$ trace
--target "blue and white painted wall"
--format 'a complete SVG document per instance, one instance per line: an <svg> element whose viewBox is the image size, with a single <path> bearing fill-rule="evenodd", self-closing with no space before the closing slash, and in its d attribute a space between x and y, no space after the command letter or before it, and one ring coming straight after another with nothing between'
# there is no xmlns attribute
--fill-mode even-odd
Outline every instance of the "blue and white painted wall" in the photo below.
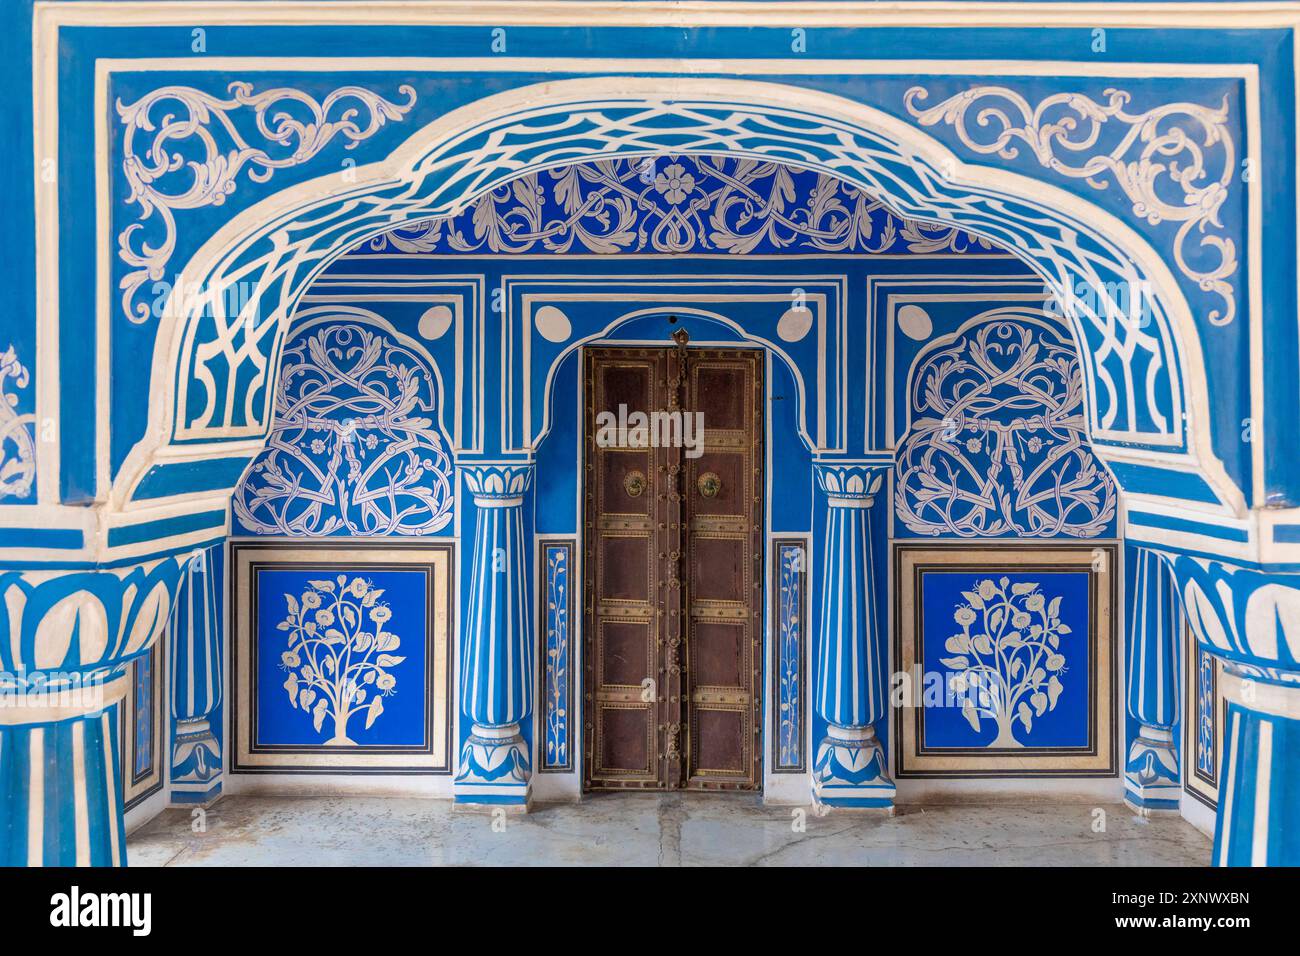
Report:
<svg viewBox="0 0 1300 956"><path fill-rule="evenodd" d="M1061 789L1112 795L1120 714L1116 705L1121 621L1115 598L1122 575L1118 560L1118 488L1087 439L1082 362L1058 308L1031 279L1015 285L973 277L970 282L880 282L875 294L891 320L892 342L880 363L879 377L891 388L884 426L894 453L894 625L896 666L908 676L911 696L895 712L899 780L942 781L910 792L950 792L971 780L1014 778L1064 779Z"/></svg>
<svg viewBox="0 0 1300 956"><path fill-rule="evenodd" d="M824 737L825 726L812 717L813 647L803 629L818 626L823 555L808 553L814 534L813 456L879 456L873 436L877 395L848 369L889 348L889 327L868 306L871 284L916 274L945 275L957 287L975 270L1001 290L1043 284L1008 253L960 231L902 220L872 198L826 175L769 162L672 155L542 171L490 194L451 220L434 220L386 233L351 250L313 283L299 305L286 343L271 437L234 492L235 541L293 537L300 545L276 557L297 565L323 550L338 554L343 539L375 545L383 537L386 556L430 538L449 539L468 555L479 533L471 488L457 491L453 460L531 444L535 471L524 509L536 547L521 563L539 672L529 684L539 688L521 731L540 796L576 796L578 785L581 637L569 583L579 571L582 440L579 415L578 346L589 342L665 343L674 329L686 327L695 344L755 344L770 350L766 529L775 582L786 562L784 603L773 596L767 656L769 670L768 735L786 742L774 747L765 785L769 799L808 800L809 732ZM283 688L268 679L259 683L234 731L251 750L281 746L259 708L282 710ZM444 611L457 621L461 688L474 647L476 565L462 558L458 595ZM283 672L285 629L251 623L234 628L235 656L274 658ZM283 617L292 595L268 586L256 606L233 613ZM313 771L327 774L351 767L330 748L328 719L314 732L323 756ZM875 643L884 655L884 578L870 608ZM271 789L287 782L259 765L252 785ZM463 707L455 749L463 755L472 733ZM483 383L498 377L507 393L498 406ZM443 702L442 694L413 683L407 695ZM449 793L445 780L413 785ZM485 354L501 354L499 368L486 367ZM239 578L232 593L238 604L246 584Z"/></svg>
<svg viewBox="0 0 1300 956"><path fill-rule="evenodd" d="M32 142L3 170L4 239L14 280L0 344L0 618L6 708L0 791L14 821L4 833L3 858L71 862L121 859L122 706L178 604L193 607L192 554L223 542L230 531L230 497L253 462L264 482L236 514L267 546L255 525L307 529L342 550L411 519L441 557L425 562L424 619L395 633L406 661L373 667L354 722L431 775L468 753L509 798L524 756L538 769L540 673L492 736L491 699L425 707L417 719L403 714L405 688L437 686L440 654L459 689L472 642L486 632L523 666L539 659L540 540L565 540L568 491L537 480L576 432L546 414L563 400L574 347L587 336L656 339L656 315L616 315L547 268L490 272L469 261L514 251L552 263L578 250L621 298L643 293L665 306L669 273L679 286L669 307L691 314L693 339L771 343L770 397L794 394L782 426L798 436L769 530L807 543L809 617L799 640L841 650L818 616L845 594L815 570L832 525L870 536L880 598L901 582L882 577L887 538L983 539L990 550L1015 526L1052 549L1119 539L1160 559L1126 564L1152 569L1142 596L1173 590L1197 644L1223 663L1226 728L1219 777L1217 861L1295 861L1278 822L1293 810L1295 684L1300 673L1300 350L1295 321L1294 16L1212 3L1168 19L1131 7L1085 10L1054 4L1052 28L1030 7L988 25L986 11L824 11L814 26L764 4L705 12L688 30L656 7L612 13L565 4L533 9L533 22L516 26L487 21L495 11L458 11L458 23L434 6L207 5L195 25L184 2L104 6L23 1L4 10L4 75L16 135ZM898 252L895 242L942 242L961 231L956 281L976 262L998 282L1035 275L1078 343L1079 409L1090 447L1058 419L1049 444L1028 418L1061 413L1065 375L1044 372L1037 412L1017 417L965 414L959 451L902 427L957 400L941 393L948 372L919 367L944 348L969 365L980 334L969 322L1008 305L1005 298L964 316L916 302L936 336L914 310L857 335L868 316L865 266L822 268L830 255L871 262L872 275L905 278L921 249ZM380 447L377 426L331 422L318 436L278 433L305 454L264 452L312 308L348 314L411 372L403 440L410 455ZM625 193L552 167L599 158L604 163L671 158L644 188L670 214L692 164L780 160L860 188L904 218L888 247L875 216L839 213L780 190L757 201L735 186L720 220L647 214L645 237L624 238ZM905 756L874 712L838 712L810 685L804 759L827 787L866 785L865 800L885 800L881 770ZM1088 617L1037 571L977 571L957 590L1047 616L1039 626L1066 645L1087 629L1101 668L1099 571ZM366 281L390 282L349 252L385 236L434 244L464 267L450 287L416 271L422 310L377 301ZM1183 695L1156 676L1113 708L1153 731L1116 748L1116 772L1135 775L1136 800L1171 800L1162 760L1170 701ZM1047 671L1009 732L1024 746L1079 747L1083 687ZM467 630L478 541L497 541L524 607ZM307 747L322 691L280 677L268 746ZM239 717L234 683L174 705L207 753ZM766 246L789 210L831 244L752 271L731 264L792 249ZM1178 627L1164 613L1123 659L1131 673L1179 675L1165 632ZM292 581L278 622L304 629L302 597L329 580L363 602L339 555L334 576ZM1068 341L1044 305L1017 300L1011 326L1034 327L1040 354ZM931 727L939 748L983 741L998 713ZM39 768L72 767L82 803L60 802ZM1122 601L1111 600L1110 694L1117 701ZM951 506L907 462L945 461ZM786 317L794 278L828 325ZM932 374L939 393L917 416L903 381ZM625 271L593 264L676 253L672 269ZM235 673L238 640L229 654L190 642L189 658ZM679 257L705 236L728 266ZM1100 671L1090 671L1091 726L1101 735ZM457 602L439 630L440 566ZM864 621L851 640L887 643L888 628ZM733 297L724 310L699 287L723 278ZM451 495L435 482L441 450L455 469ZM311 497L333 494L339 513L314 517ZM961 467L990 469L973 490L954 477ZM1112 515L1099 478L1108 469L1119 492ZM978 236L1017 253L982 259ZM529 175L560 190L541 196L520 186ZM369 493L388 488L401 503L386 512ZM452 215L439 237L412 224ZM360 288L361 301L308 301ZM479 514L495 508L502 520L480 534ZM875 675L853 672L839 686L865 687ZM235 741L226 737L223 772L236 765Z"/></svg>

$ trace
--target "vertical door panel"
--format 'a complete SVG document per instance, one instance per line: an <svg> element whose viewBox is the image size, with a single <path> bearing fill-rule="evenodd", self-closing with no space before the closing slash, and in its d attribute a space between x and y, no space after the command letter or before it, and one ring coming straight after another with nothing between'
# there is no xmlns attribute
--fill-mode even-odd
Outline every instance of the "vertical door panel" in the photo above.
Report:
<svg viewBox="0 0 1300 956"><path fill-rule="evenodd" d="M686 461L685 486L689 549L689 618L686 721L690 731L686 786L696 789L753 789L759 786L761 768L759 683L761 675L762 503L762 401L761 354L753 350L699 350L689 353L686 407L703 414L704 454Z"/></svg>
<svg viewBox="0 0 1300 956"><path fill-rule="evenodd" d="M584 607L588 634L585 659L584 784L587 789L662 787L661 744L664 706L657 688L660 620L664 598L661 553L667 507L660 450L607 442L600 432L602 412L627 415L662 407L666 385L666 358L663 350L625 349L588 349L585 354L584 377L586 404Z"/></svg>

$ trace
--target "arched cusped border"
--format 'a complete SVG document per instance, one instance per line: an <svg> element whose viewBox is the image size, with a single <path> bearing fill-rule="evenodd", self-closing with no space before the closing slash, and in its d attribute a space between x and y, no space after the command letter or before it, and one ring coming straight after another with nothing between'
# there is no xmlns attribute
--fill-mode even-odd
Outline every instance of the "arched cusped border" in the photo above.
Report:
<svg viewBox="0 0 1300 956"><path fill-rule="evenodd" d="M428 374L436 411L430 427L446 449L450 460L453 456L446 416L447 392L440 364L424 343L389 324L379 313L356 304L343 302L314 303L295 313L287 337L297 337L344 323L364 326L385 340L408 351L415 362L423 362L419 372ZM263 456L270 448L264 448L252 460L233 490L234 514L230 522L235 526L242 493L252 478L254 468L265 461ZM276 401L273 396L272 424L268 434L268 447L277 421ZM258 530L243 524L245 533L269 534L274 532ZM454 467L445 475L449 485L454 489ZM294 417L289 424L299 428L302 419ZM373 462L367 465L363 484L369 477ZM451 522L452 514L448 509L444 524ZM288 446L280 445L281 450L294 454ZM276 393L284 382L281 378L276 383ZM437 533L436 528L423 533ZM454 491L448 496L454 498Z"/></svg>
<svg viewBox="0 0 1300 956"><path fill-rule="evenodd" d="M166 309L153 356L149 428L123 464L110 496L110 511L131 510L139 481L158 469L254 454L265 441L281 342L297 300L321 271L350 247L402 223L456 213L486 191L537 169L600 158L676 153L745 155L810 168L849 181L882 199L903 216L952 225L1008 246L1036 270L1066 307L1083 362L1090 432L1100 458L1200 471L1231 512L1244 514L1245 499L1211 449L1207 384L1199 336L1187 302L1163 257L1120 219L1068 191L1016 173L962 162L937 140L887 113L844 98L781 83L709 78L592 77L525 86L460 107L423 128L385 159L355 170L355 184L331 174L279 191L237 215L202 246L182 271L178 288L205 290L174 314ZM1118 281L1153 290L1151 323L1134 324L1103 296L1104 316L1070 292L1080 286L1101 290ZM238 281L255 287L240 316L224 317L224 289ZM177 503L223 497L212 490L188 494L183 485L168 498ZM223 355L239 361L223 373L209 364Z"/></svg>
<svg viewBox="0 0 1300 956"><path fill-rule="evenodd" d="M448 393L441 365L423 342L388 324L381 314L355 303L343 302L312 302L309 308L294 314L290 331L296 335L311 328L338 320L350 320L363 323L387 336L424 359L432 375L437 404L437 420L435 426L443 440L451 447L449 436L454 432L447 421Z"/></svg>
<svg viewBox="0 0 1300 956"><path fill-rule="evenodd" d="M530 450L535 451L547 439L553 426L553 407L559 369L574 352L589 344L641 344L641 340L628 340L623 335L624 328L646 318L670 312L727 331L735 340L718 340L730 345L740 345L760 349L785 367L795 383L799 440L810 454L817 453L817 445L807 431L808 408L818 385L809 386L798 363L772 338L747 330L737 322L718 312L690 306L640 308L623 313L599 329L572 337L554 357L538 365L533 371L543 376L542 393L544 397L541 420L530 441ZM708 340L701 342L692 340L692 345L711 347L714 343ZM660 345L668 345L666 338Z"/></svg>

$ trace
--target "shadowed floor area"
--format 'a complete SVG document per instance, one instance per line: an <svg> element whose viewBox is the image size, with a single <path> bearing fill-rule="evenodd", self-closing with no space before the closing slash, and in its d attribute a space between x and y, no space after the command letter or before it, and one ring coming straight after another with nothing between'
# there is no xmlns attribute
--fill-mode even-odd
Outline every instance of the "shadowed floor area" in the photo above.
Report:
<svg viewBox="0 0 1300 956"><path fill-rule="evenodd" d="M1139 819L1121 804L978 804L901 806L893 817L836 813L820 818L809 809L761 805L756 798L709 795L610 794L571 804L539 805L526 815L502 816L454 810L448 800L371 797L227 797L206 811L206 832L193 832L191 810L168 810L133 833L128 840L130 865L658 865L987 865L1202 866L1210 863L1210 840L1178 816ZM1104 832L1093 832L1099 809L1104 811Z"/></svg>

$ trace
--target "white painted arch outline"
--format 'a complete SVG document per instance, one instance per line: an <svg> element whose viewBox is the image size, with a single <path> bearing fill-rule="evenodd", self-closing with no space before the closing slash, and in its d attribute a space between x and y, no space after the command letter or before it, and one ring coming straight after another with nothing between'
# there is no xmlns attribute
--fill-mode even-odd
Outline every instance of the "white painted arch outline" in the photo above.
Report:
<svg viewBox="0 0 1300 956"><path fill-rule="evenodd" d="M1126 448L1099 443L1101 458L1200 471L1232 514L1245 513L1244 497L1213 453L1210 443L1208 393L1199 335L1188 304L1163 257L1120 219L1065 190L1016 173L964 163L931 136L877 109L834 95L769 81L686 77L595 76L523 86L461 107L424 126L384 160L355 169L355 184L344 184L335 172L274 193L234 217L203 245L181 272L180 288L215 290L210 301L196 300L178 315L164 314L154 349L149 427L116 479L108 507L114 512L194 502L224 497L211 491L146 502L131 501L135 485L155 466L255 453L263 444L269 414L257 428L188 428L185 383L196 370L194 337L204 308L221 313L221 290L232 281L254 282L258 290L249 307L265 317L259 332L272 336L273 347L262 350L262 407L269 410L280 343L296 302L318 274L349 247L404 222L453 214L490 189L537 169L600 158L676 153L750 155L814 169L863 186L906 216L940 222L987 236L977 222L937 212L936 201L953 199L933 190L938 178L963 198L998 199L1033 208L1043 223L1071 230L1083 225L1116 254L1116 268L1151 287L1173 351L1168 363L1175 421L1185 415L1185 449ZM773 120L762 132L764 150L726 145L716 134L700 144L654 145L632 134L619 144L575 145L569 132L596 108L647 111L689 120L702 112L743 109L747 119ZM812 158L805 147L820 150L827 130L890 148L894 159L920 171L928 192L910 196L881 186L865 156L834 165ZM490 128L503 135L520 122L552 124L555 149L530 144L531 158L477 167L465 140ZM321 223L337 234L324 246L283 256L290 230L316 229ZM1090 349L1082 347L1090 425L1094 425L1098 383ZM451 169L469 173L462 182L428 188L425 180ZM252 252L257 245L280 247L273 269ZM1044 279L1056 290L1078 278L1068 273ZM1077 340L1086 344L1082 319L1072 314L1069 322ZM1047 266L1020 253L1041 274ZM814 130L811 117L825 125Z"/></svg>
<svg viewBox="0 0 1300 956"><path fill-rule="evenodd" d="M736 336L736 340L694 340L691 345L702 347L735 347L738 342L762 352L785 367L795 386L797 413L797 434L806 451L813 455L817 454L817 444L807 432L809 388L798 365L778 342L767 336L750 331L720 312L686 305L670 305L635 309L621 314L602 328L571 339L555 357L536 370L544 373L543 395L544 401L540 423L534 427L530 441L533 452L550 436L553 425L553 413L559 369L569 356L586 345L597 344L616 346L655 345L663 348L665 341L652 342L620 338L620 329L644 318L670 312L725 329Z"/></svg>

